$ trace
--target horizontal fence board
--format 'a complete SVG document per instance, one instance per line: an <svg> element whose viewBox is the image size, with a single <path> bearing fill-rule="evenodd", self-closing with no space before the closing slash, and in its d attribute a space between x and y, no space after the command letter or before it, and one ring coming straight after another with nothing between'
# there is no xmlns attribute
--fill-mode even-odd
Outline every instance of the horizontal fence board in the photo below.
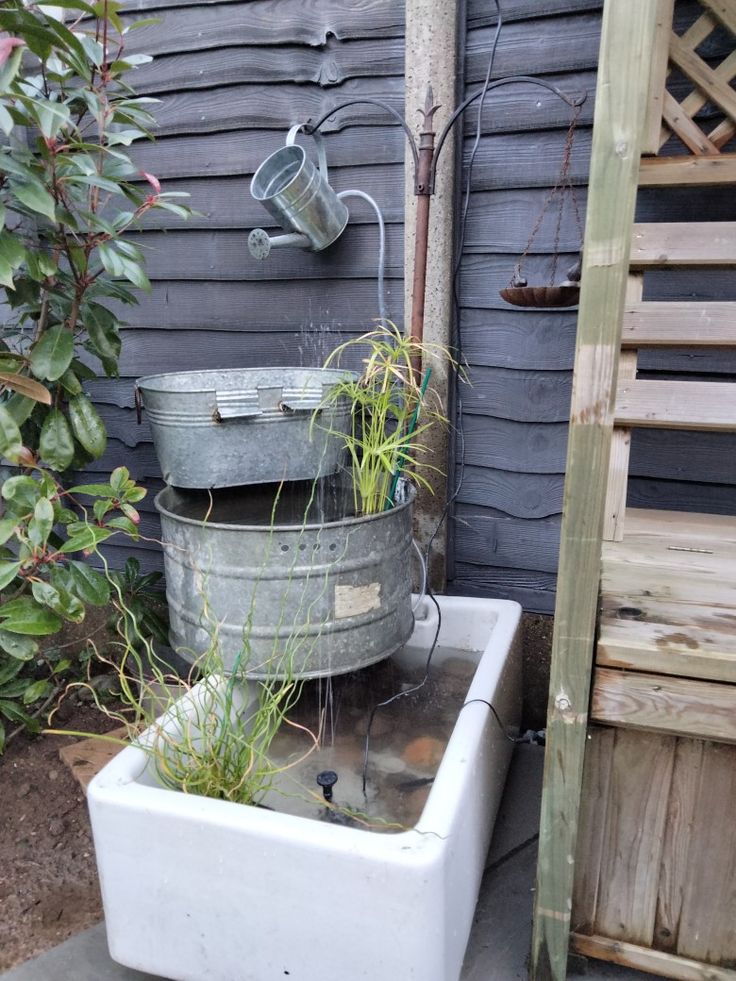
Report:
<svg viewBox="0 0 736 981"><path fill-rule="evenodd" d="M633 228L631 259L632 265L638 268L669 265L708 266L736 266L736 222L723 221L711 222L667 222L636 223Z"/></svg>
<svg viewBox="0 0 736 981"><path fill-rule="evenodd" d="M459 561L455 563L453 579L448 583L448 593L456 595L479 596L513 600L520 603L526 611L550 614L554 612L556 577L552 574L527 570L474 566Z"/></svg>
<svg viewBox="0 0 736 981"><path fill-rule="evenodd" d="M526 22L507 22L501 32L494 62L493 78L522 73L520 66L534 66L530 74L539 75L596 68L600 39L601 18L598 12L585 12L570 16L566 10L562 16L540 20L532 30ZM495 29L495 25L486 27L471 27L466 37L465 85L475 85L484 81L486 75L489 53Z"/></svg>
<svg viewBox="0 0 736 981"><path fill-rule="evenodd" d="M280 282L276 291L271 282L265 280L248 282L197 282L177 281L154 283L151 293L141 296L139 305L118 309L124 323L138 327L153 325L166 328L229 329L264 332L281 331L293 334L305 330L311 337L315 328L342 330L361 333L372 327L372 318L377 315L377 294L375 280L352 280L348 283L330 279L301 281L296 279ZM403 306L403 283L389 279L386 284L387 307L399 323Z"/></svg>
<svg viewBox="0 0 736 981"><path fill-rule="evenodd" d="M730 153L713 156L652 157L642 159L639 177L640 186L646 187L655 186L675 187L681 185L715 184L720 185L736 182L736 154Z"/></svg>
<svg viewBox="0 0 736 981"><path fill-rule="evenodd" d="M596 77L592 70L573 73L558 73L545 76L541 85L524 81L510 81L491 90L484 103L481 119L481 133L485 136L501 133L517 133L525 131L558 130L563 142L574 111L568 102L546 87L547 83L555 86L570 100L576 100L588 94L580 110L576 139L592 125L595 81ZM477 127L477 110L471 109L464 114L463 129L466 135L475 134ZM482 84L468 86L467 97L482 90ZM527 77L536 75L521 67L515 74Z"/></svg>
<svg viewBox="0 0 736 981"><path fill-rule="evenodd" d="M291 125L317 118L347 101L360 98L379 98L401 113L404 102L404 81L402 77L374 79L352 79L344 83L338 91L317 86L286 84L275 86L245 85L225 86L209 89L185 91L163 95L155 111L156 125L153 132L158 136L166 136L199 133L220 133L244 128L287 130ZM361 104L338 110L326 120L320 131L327 133L355 126L385 125L391 116L378 106Z"/></svg>
<svg viewBox="0 0 736 981"><path fill-rule="evenodd" d="M100 551L107 561L111 569L123 569L128 558L134 558L139 562L141 575L153 572L163 572L164 564L162 551L148 548L137 548L127 544L125 545L105 544L100 547Z"/></svg>
<svg viewBox="0 0 736 981"><path fill-rule="evenodd" d="M338 39L402 37L404 32L404 7L393 0L363 0L359 3L351 3L344 0L290 0L250 0L244 3L198 3L176 13L160 14L160 23L136 30L128 36L127 51L141 51L151 54L248 44L269 47L284 44L303 44L316 47L325 44L331 36ZM145 1L135 9L146 11L146 16L155 16L160 0L154 3ZM126 14L123 18L125 24L137 18Z"/></svg>
<svg viewBox="0 0 736 981"><path fill-rule="evenodd" d="M138 167L163 179L212 176L252 175L264 159L284 144L286 134L264 129L238 129L229 131L226 139L204 134L159 138L154 142L146 141L136 142L131 149L131 156ZM328 162L332 166L375 166L385 163L402 163L404 159L405 139L403 131L397 124L377 127L354 127L326 138Z"/></svg>
<svg viewBox="0 0 736 981"><path fill-rule="evenodd" d="M693 430L736 430L736 385L732 383L689 382L637 380L632 381L622 380L619 384L616 397L615 418L618 424L634 426L651 426L659 428L677 428Z"/></svg>
<svg viewBox="0 0 736 981"><path fill-rule="evenodd" d="M472 189L477 191L516 187L553 187L560 170L565 142L565 132L561 130L507 133L489 135L481 140L474 161ZM583 184L587 180L591 146L591 131L587 127L578 131L571 156L570 179L574 184ZM467 138L463 148L463 167L467 167L473 140Z"/></svg>
<svg viewBox="0 0 736 981"><path fill-rule="evenodd" d="M455 559L469 565L490 566L500 565L506 568L536 569L550 573L556 572L559 547L560 519L556 517L533 520L493 516L486 517L476 513L468 513L465 507L459 506L456 511L454 538L455 544Z"/></svg>
<svg viewBox="0 0 736 981"><path fill-rule="evenodd" d="M513 255L479 254L466 254L462 257L460 276L461 303L463 307L509 311L519 309L508 303L500 296L500 291L510 285L515 266L519 258L519 253ZM549 285L554 263L553 257L548 255L529 254L523 262L524 275L530 285ZM577 260L577 253L564 253L558 257L556 280L557 284L565 279L566 272Z"/></svg>
<svg viewBox="0 0 736 981"><path fill-rule="evenodd" d="M714 268L701 268L695 269L680 268L676 269L650 269L644 272L644 301L676 301L687 300L693 302L736 301L736 278L731 270Z"/></svg>
<svg viewBox="0 0 736 981"><path fill-rule="evenodd" d="M662 467L663 478L658 480L642 477L630 477L628 484L627 507L650 508L732 515L736 514L736 491L732 485L680 481L667 479L666 467Z"/></svg>
<svg viewBox="0 0 736 981"><path fill-rule="evenodd" d="M551 198L551 188L509 189L476 192L471 195L463 252L502 253L520 252L526 245L538 219L543 218L534 235L533 251L539 253L559 251L574 253L582 247L582 231L585 215L585 192L581 189L575 191L575 202L569 193ZM575 203L577 203L581 226L576 220ZM561 225L557 227L561 204Z"/></svg>
<svg viewBox="0 0 736 981"><path fill-rule="evenodd" d="M470 385L461 384L464 413L478 414L529 422L559 422L568 420L571 388L571 372L556 372L513 370L472 366L469 370Z"/></svg>
<svg viewBox="0 0 736 981"><path fill-rule="evenodd" d="M465 446L465 461L468 466L495 468L529 473L548 474L564 474L567 442L567 423L526 423L505 419L466 414L463 418L463 434Z"/></svg>
<svg viewBox="0 0 736 981"><path fill-rule="evenodd" d="M569 312L559 311L524 310L507 305L501 310L485 310L463 309L460 314L460 324L463 356L470 364L496 367L559 370L573 368L576 328L576 310Z"/></svg>
<svg viewBox="0 0 736 981"><path fill-rule="evenodd" d="M736 344L736 303L717 302L702 304L684 301L668 303L654 302L633 304L625 310L622 328L622 346L628 347L678 345L722 346L728 344Z"/></svg>
<svg viewBox="0 0 736 981"><path fill-rule="evenodd" d="M466 463L461 487L457 499L459 504L474 505L497 510L515 518L532 519L546 518L561 513L564 478L562 474L548 474L526 473L472 466Z"/></svg>
<svg viewBox="0 0 736 981"><path fill-rule="evenodd" d="M700 481L709 483L736 484L736 437L732 434L691 432L679 430L648 430L634 430L632 435L630 465L630 472L636 476ZM663 459L666 463L666 471L663 467Z"/></svg>
<svg viewBox="0 0 736 981"><path fill-rule="evenodd" d="M250 194L251 175L239 175L232 177L195 178L163 180L162 191L189 194L189 199L182 202L199 213L178 221L170 212L160 209L151 209L141 221L142 229L171 228L189 231L193 229L249 229L273 223L273 219L260 202L256 201ZM403 186L403 164L398 163L386 165L332 168L330 172L330 184L337 192L359 188L375 198L387 223L403 222L404 209ZM376 223L375 211L365 202L356 198L346 198L345 202L350 214L350 225Z"/></svg>
<svg viewBox="0 0 736 981"><path fill-rule="evenodd" d="M337 243L321 252L295 248L277 248L264 260L254 259L248 251L246 232L238 230L197 231L179 230L141 232L128 236L145 250L147 272L151 280L265 281L347 278L364 279L377 274L379 239L378 226L348 225ZM386 230L385 277L397 279L403 275L403 227L391 224ZM282 229L273 228L272 218L266 225L270 234L283 234ZM279 288L272 285L274 292Z"/></svg>
<svg viewBox="0 0 736 981"><path fill-rule="evenodd" d="M271 84L286 83L311 83L326 87L338 86L350 78L363 77L398 76L404 72L404 38L398 36L393 38L369 39L353 42L345 42L318 48L290 45L263 47L253 46L219 47L215 55L208 49L169 55L159 55L150 63L137 68L134 75L136 92L149 94L245 83Z"/></svg>
<svg viewBox="0 0 736 981"><path fill-rule="evenodd" d="M722 742L736 742L736 686L655 675L650 675L598 667L594 674L591 704L591 720L605 724L673 733L677 735L716 740Z"/></svg>

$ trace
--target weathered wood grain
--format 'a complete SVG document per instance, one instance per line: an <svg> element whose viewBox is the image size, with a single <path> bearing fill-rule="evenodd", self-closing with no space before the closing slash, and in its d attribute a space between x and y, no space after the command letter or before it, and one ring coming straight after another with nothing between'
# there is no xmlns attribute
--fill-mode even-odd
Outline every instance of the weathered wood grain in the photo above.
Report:
<svg viewBox="0 0 736 981"><path fill-rule="evenodd" d="M571 928L574 932L589 933L593 931L596 917L601 870L609 816L610 784L615 735L615 729L594 726L589 729L585 753L578 840L575 863L576 873L573 890Z"/></svg>
<svg viewBox="0 0 736 981"><path fill-rule="evenodd" d="M463 474L463 480L457 501L462 504L478 505L484 508L491 508L517 518L532 519L547 518L561 513L564 478L562 474L551 474L525 473L471 466L466 463Z"/></svg>
<svg viewBox="0 0 736 981"><path fill-rule="evenodd" d="M630 304L625 311L622 327L622 345L628 347L677 345L710 346L736 345L736 303L715 302L710 304L700 304L685 301L673 303L641 302Z"/></svg>
<svg viewBox="0 0 736 981"><path fill-rule="evenodd" d="M162 15L160 23L137 30L130 35L127 50L154 54L203 49L216 49L230 45L249 44L268 46L297 43L316 47L327 43L329 39L402 37L404 27L404 7L389 0L362 0L358 3L346 3L342 0L305 0L284 3L279 0L250 0L246 3L209 3L205 1L176 14ZM165 0L156 0L155 4L143 0L135 7L151 13L151 8L167 6ZM172 30L175 16L178 23L185 23L186 29ZM124 23L137 19L137 15L123 17Z"/></svg>
<svg viewBox="0 0 736 981"><path fill-rule="evenodd" d="M633 229L631 259L632 264L638 268L669 265L684 266L731 266L736 264L736 222L692 222L684 223L668 221L656 223L636 223Z"/></svg>
<svg viewBox="0 0 736 981"><path fill-rule="evenodd" d="M468 415L463 418L466 464L479 467L494 467L499 469L541 474L562 474L564 469L567 439L567 423L528 423L488 416Z"/></svg>
<svg viewBox="0 0 736 981"><path fill-rule="evenodd" d="M736 458L733 437L725 433L705 433L678 431L637 430L632 434L631 461L631 473L643 477L663 477L662 466L663 450L669 463L669 478L676 480L697 480L708 483L736 484Z"/></svg>
<svg viewBox="0 0 736 981"><path fill-rule="evenodd" d="M163 179L188 177L252 175L263 160L285 143L285 134L263 129L257 130L238 129L229 131L226 139L220 139L209 134L198 134L158 139L155 143L146 141L133 144L131 156L138 167ZM331 167L350 166L371 166L386 163L403 163L405 138L399 125L375 127L353 127L326 139L328 160Z"/></svg>
<svg viewBox="0 0 736 981"><path fill-rule="evenodd" d="M558 422L567 420L569 413L571 382L570 372L516 371L506 369L471 366L469 373L470 385L463 385L462 395L464 412L530 422Z"/></svg>
<svg viewBox="0 0 736 981"><path fill-rule="evenodd" d="M727 184L736 182L736 154L723 154L716 156L701 157L697 156L663 157L642 160L639 179L642 186L678 186L683 185L692 186L714 184Z"/></svg>
<svg viewBox="0 0 736 981"><path fill-rule="evenodd" d="M673 382L637 380L622 378L619 382L616 395L615 416L617 424L636 426L653 426L659 428L673 428L694 430L729 431L736 429L736 386L725 382Z"/></svg>
<svg viewBox="0 0 736 981"><path fill-rule="evenodd" d="M736 981L736 971L705 965L694 960L673 955L669 953L603 937L574 934L571 938L571 946L574 951L585 956L601 959L619 965L649 972L678 981Z"/></svg>
<svg viewBox="0 0 736 981"><path fill-rule="evenodd" d="M247 250L247 235L241 230L194 231L182 230L148 231L129 236L145 251L147 269L150 280L217 281L251 281L256 282L301 279L364 279L377 275L379 235L377 226L348 224L339 241L325 251L274 249L266 260L254 259ZM385 276L389 279L403 276L403 228L394 224L386 228ZM273 227L273 220L264 210L265 226L270 234L284 234L282 229ZM376 315L376 303L367 316Z"/></svg>
<svg viewBox="0 0 736 981"><path fill-rule="evenodd" d="M665 951L676 952L684 889L690 874L691 864L691 847L695 844L692 833L695 805L700 792L701 772L705 744L701 740L677 739L660 868L654 939L654 946Z"/></svg>
<svg viewBox="0 0 736 981"><path fill-rule="evenodd" d="M199 90L186 90L172 94L164 94L156 108L156 136L220 132L245 128L287 130L294 124L317 118L348 100L363 98L379 98L400 112L403 107L403 78L352 79L345 82L338 91L319 87L284 84L278 86L238 85ZM325 134L353 126L385 125L391 116L379 107L369 105L357 105L335 111L321 127Z"/></svg>
<svg viewBox="0 0 736 981"><path fill-rule="evenodd" d="M244 83L273 84L286 83L313 83L325 87L340 85L349 78L403 75L404 43L402 36L391 37L330 44L318 48L290 45L261 47L257 46L218 47L216 54L209 50L193 50L178 54L157 56L151 63L138 67L135 73L136 92L150 94Z"/></svg>
<svg viewBox="0 0 736 981"><path fill-rule="evenodd" d="M709 484L699 480L699 473L693 467L692 482L667 480L671 463L660 454L662 479L658 480L630 476L628 490L628 506L636 508L656 508L687 511L691 512L698 511L711 514L736 514L736 494L732 485L726 484Z"/></svg>
<svg viewBox="0 0 736 981"><path fill-rule="evenodd" d="M480 255L474 254L464 255L461 264L461 286L463 306L481 309L510 310L514 308L500 297L500 290L509 286L523 246L519 247L519 254L506 256L493 254ZM549 255L529 254L523 262L523 272L530 285L549 285L552 278L554 259ZM560 254L554 279L557 284L565 280L567 271L577 260L577 253Z"/></svg>
<svg viewBox="0 0 736 981"><path fill-rule="evenodd" d="M660 146L660 132L662 127L663 101L668 72L669 39L672 31L674 6L674 0L658 0L655 33L651 55L650 74L647 96L647 102L642 149L643 154L657 154Z"/></svg>
<svg viewBox="0 0 736 981"><path fill-rule="evenodd" d="M472 195L465 235L464 252L484 252L514 253L524 248L536 223L549 201L550 189L507 189L477 192ZM559 251L573 253L582 247L582 225L578 225L571 195L566 194L562 200L562 219L558 229L559 202L551 201L535 234L533 249L536 253ZM575 192L581 223L585 215L585 193L582 189Z"/></svg>
<svg viewBox="0 0 736 981"><path fill-rule="evenodd" d="M506 304L505 309L493 310L462 309L460 316L460 330L463 353L468 363L481 366L549 370L571 370L573 361L576 327L576 311L547 311L513 308Z"/></svg>
<svg viewBox="0 0 736 981"><path fill-rule="evenodd" d="M597 722L640 730L644 729L724 742L736 742L736 686L702 681L604 668L597 668L594 675L591 703L591 718ZM702 904L695 916L702 918Z"/></svg>
<svg viewBox="0 0 736 981"><path fill-rule="evenodd" d="M686 626L607 617L601 617L595 662L600 666L732 683L736 683L736 628L729 628L715 619L710 627L701 624Z"/></svg>
<svg viewBox="0 0 736 981"><path fill-rule="evenodd" d="M466 505L460 505L456 510L455 534L458 550L465 564L483 566L497 564L507 568L531 568L554 574L557 568L560 522L558 517L530 520L505 517L484 517L476 512L469 512Z"/></svg>
<svg viewBox="0 0 736 981"><path fill-rule="evenodd" d="M448 585L448 592L453 595L486 596L516 600L529 612L552 613L554 609L555 588L556 578L553 574L538 572L534 570L522 570L488 566L484 567L474 566L458 561L455 568L455 577Z"/></svg>
<svg viewBox="0 0 736 981"><path fill-rule="evenodd" d="M559 173L565 141L565 131L539 129L533 132L519 131L501 134L488 134L482 139L476 154L473 173L473 189L477 191L499 188L553 186ZM571 157L570 178L575 185L587 183L591 145L591 129L582 127L577 133ZM472 143L471 139L467 137L463 150L463 162L466 167ZM534 125L541 126L544 121L537 119Z"/></svg>
<svg viewBox="0 0 736 981"><path fill-rule="evenodd" d="M732 966L736 961L736 826L733 815L736 804L736 747L705 744L690 834L697 850L697 860L690 863L683 885L682 911L677 939L677 953L717 965Z"/></svg>
<svg viewBox="0 0 736 981"><path fill-rule="evenodd" d="M616 733L613 746L605 833L593 933L614 939L650 945L654 933L659 866L667 813L667 804L674 760L675 738L666 736L621 731ZM594 683L594 714L596 710L597 671Z"/></svg>

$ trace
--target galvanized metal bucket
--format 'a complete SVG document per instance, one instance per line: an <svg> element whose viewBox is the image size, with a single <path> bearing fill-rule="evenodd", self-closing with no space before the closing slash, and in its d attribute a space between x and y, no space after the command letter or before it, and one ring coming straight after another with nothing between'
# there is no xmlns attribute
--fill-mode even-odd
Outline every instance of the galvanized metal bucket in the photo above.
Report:
<svg viewBox="0 0 736 981"><path fill-rule="evenodd" d="M318 150L319 170L309 160L303 147L292 142L301 126L295 126L289 132L286 145L272 154L260 165L251 182L251 196L264 206L287 232L306 235L314 251L324 250L338 238L346 226L349 215L347 207L338 197L329 184L324 146L319 132L313 134Z"/></svg>
<svg viewBox="0 0 736 981"><path fill-rule="evenodd" d="M155 448L165 482L183 488L220 488L254 483L311 479L337 471L342 459L342 442L338 434L350 427L350 406L347 400L319 411L317 419L312 419L328 391L350 373L345 371L313 368L253 368L169 373L139 378L136 384L136 401L142 400L151 428Z"/></svg>
<svg viewBox="0 0 736 981"><path fill-rule="evenodd" d="M216 639L226 670L232 670L239 655L246 672L253 678L290 676L306 678L335 675L359 669L387 657L409 639L413 625L410 593L413 489L404 503L378 515L344 518L346 495L306 484L284 486L275 508L275 488L264 486L205 494L165 488L155 500L162 522L171 646L184 658L195 661Z"/></svg>

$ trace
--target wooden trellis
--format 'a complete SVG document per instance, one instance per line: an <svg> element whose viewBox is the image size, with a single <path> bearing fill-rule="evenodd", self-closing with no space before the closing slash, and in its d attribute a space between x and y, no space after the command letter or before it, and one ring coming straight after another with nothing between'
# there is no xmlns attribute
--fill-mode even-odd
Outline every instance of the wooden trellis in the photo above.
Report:
<svg viewBox="0 0 736 981"><path fill-rule="evenodd" d="M564 980L569 949L686 981L736 981L736 674L736 519L726 516L626 509L630 430L639 427L736 432L736 384L638 378L638 351L670 347L736 347L736 302L650 302L643 291L647 270L687 266L736 267L736 222L636 224L633 214L638 186L676 187L736 183L736 154L727 152L736 132L736 49L714 67L698 51L715 30L736 36L736 0L700 0L702 13L681 36L673 31L674 0L607 0L604 14L571 417L551 683L531 974L535 981ZM693 85L679 103L666 86L678 74ZM721 115L715 123L702 123L706 105Z"/></svg>

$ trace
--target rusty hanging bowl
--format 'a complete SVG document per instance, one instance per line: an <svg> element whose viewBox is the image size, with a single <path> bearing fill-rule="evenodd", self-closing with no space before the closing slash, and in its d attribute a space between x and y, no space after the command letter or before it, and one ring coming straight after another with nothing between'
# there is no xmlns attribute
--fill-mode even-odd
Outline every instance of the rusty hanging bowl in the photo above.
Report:
<svg viewBox="0 0 736 981"><path fill-rule="evenodd" d="M500 296L507 302L515 306L543 308L567 307L575 305L579 302L580 287L576 285L562 285L560 286L522 286L510 287L500 290Z"/></svg>

